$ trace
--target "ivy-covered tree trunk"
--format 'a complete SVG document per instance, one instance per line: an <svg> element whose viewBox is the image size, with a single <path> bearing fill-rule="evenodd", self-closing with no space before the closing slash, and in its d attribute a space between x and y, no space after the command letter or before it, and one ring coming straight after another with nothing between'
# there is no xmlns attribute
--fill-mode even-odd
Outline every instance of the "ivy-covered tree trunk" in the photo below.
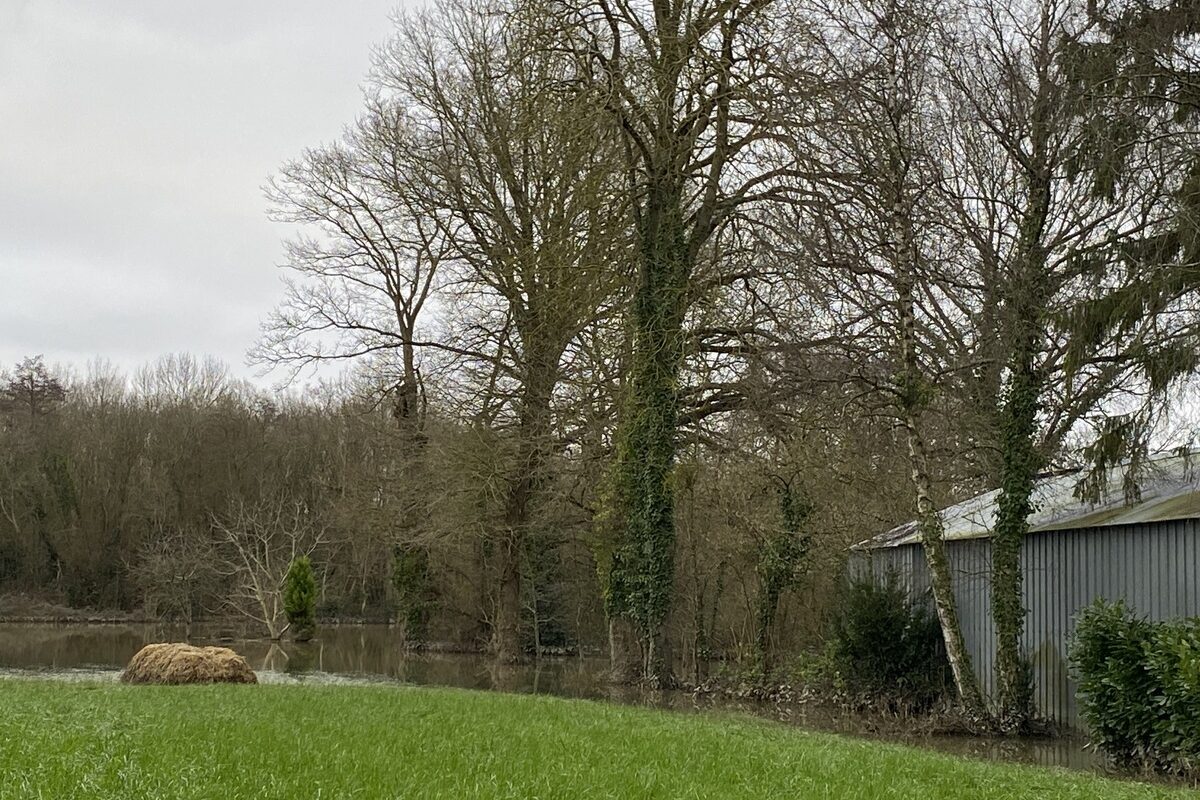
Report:
<svg viewBox="0 0 1200 800"><path fill-rule="evenodd" d="M679 412L678 378L682 359L683 324L690 261L682 207L682 188L662 176L652 182L638 230L641 247L641 268L633 299L632 322L634 342L619 437L617 460L617 493L624 517L623 540L614 552L609 578L610 607L634 623L642 640L644 661L643 678L652 685L666 685L672 680L664 627L671 605L674 578L675 510L672 474L676 452L676 429Z"/></svg>
<svg viewBox="0 0 1200 800"><path fill-rule="evenodd" d="M618 432L617 491L626 520L621 541L613 553L606 598L610 607L635 623L645 647L645 677L652 685L671 680L665 630L673 595L675 530L672 478L680 403L678 382L684 350L683 324L693 269L701 255L739 207L774 194L788 170L770 168L759 156L759 144L777 139L779 116L748 109L757 102L771 103L782 91L772 52L760 33L769 26L771 0L712 5L653 0L647 3L605 6L608 35L604 53L590 48L588 72L601 79L597 85L621 132L629 182L626 198L632 215L639 266L629 319L633 344Z"/></svg>
<svg viewBox="0 0 1200 800"><path fill-rule="evenodd" d="M1000 492L992 538L992 612L997 634L996 674L998 722L1003 730L1014 733L1024 731L1032 712L1032 685L1022 645L1025 614L1020 552L1029 528L1028 519L1033 510L1033 489L1043 461L1035 443L1042 382L1036 362L1041 346L1047 276L1047 256L1042 240L1050 206L1051 180L1043 165L1046 132L1039 116L1035 114L1032 169L1027 173L1027 198L1011 272L1004 292L1009 340L1008 374L999 414L1001 454ZM1039 108L1046 102L1039 96Z"/></svg>
<svg viewBox="0 0 1200 800"><path fill-rule="evenodd" d="M495 551L497 578L497 588L491 647L496 660L503 663L514 663L521 660L523 652L521 640L522 596L522 560L529 527L533 497L539 485L551 434L551 402L563 348L546 346L541 342L526 342L524 390L518 412L516 456L508 481L503 521L503 529ZM538 326L530 324L525 328L537 330Z"/></svg>
<svg viewBox="0 0 1200 800"><path fill-rule="evenodd" d="M420 646L426 639L433 590L429 567L429 556L427 548L420 546L400 546L393 551L392 580L397 599L398 616L402 627L405 646Z"/></svg>
<svg viewBox="0 0 1200 800"><path fill-rule="evenodd" d="M1021 546L1029 528L1028 519L1033 510L1032 495L1041 460L1034 443L1039 387L1031 353L1022 346L1023 353L1015 354L1001 412L1001 442L1002 446L1001 487L992 539L992 611L997 633L997 703L998 721L1002 729L1017 733L1026 726L1031 710L1031 685L1021 642L1026 611L1022 602Z"/></svg>
<svg viewBox="0 0 1200 800"><path fill-rule="evenodd" d="M770 639L783 593L796 585L804 571L810 543L809 537L803 529L805 522L811 511L811 505L791 484L785 484L780 487L780 505L782 524L781 529L762 543L757 568L759 587L756 602L756 622L755 653L760 673L765 679L772 669Z"/></svg>
<svg viewBox="0 0 1200 800"><path fill-rule="evenodd" d="M396 385L392 413L398 429L399 443L399 511L394 513L400 531L391 546L391 581L396 600L396 610L405 646L420 646L425 640L433 592L428 545L420 541L420 535L428 519L427 494L422 484L426 466L426 439L420 385L418 381L412 327L402 322L402 376ZM368 602L364 590L363 606Z"/></svg>

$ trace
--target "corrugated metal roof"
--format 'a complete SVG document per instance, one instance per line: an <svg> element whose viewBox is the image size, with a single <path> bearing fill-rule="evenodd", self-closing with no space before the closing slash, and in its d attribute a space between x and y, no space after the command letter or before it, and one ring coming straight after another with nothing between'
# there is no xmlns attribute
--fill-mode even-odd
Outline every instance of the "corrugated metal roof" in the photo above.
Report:
<svg viewBox="0 0 1200 800"><path fill-rule="evenodd" d="M1076 490L1083 475L1082 469L1048 476L1039 479L1034 491L1035 510L1030 519L1030 532L1110 526L1200 517L1200 460L1193 456L1172 455L1156 458L1143 466L1136 477L1141 499L1131 504L1126 502L1124 490L1126 467L1118 467L1110 471L1103 499L1095 504L1082 501L1076 497ZM992 490L941 511L946 541L989 537L994 523L999 490ZM865 550L901 546L919 541L918 523L914 520L858 544L852 549Z"/></svg>

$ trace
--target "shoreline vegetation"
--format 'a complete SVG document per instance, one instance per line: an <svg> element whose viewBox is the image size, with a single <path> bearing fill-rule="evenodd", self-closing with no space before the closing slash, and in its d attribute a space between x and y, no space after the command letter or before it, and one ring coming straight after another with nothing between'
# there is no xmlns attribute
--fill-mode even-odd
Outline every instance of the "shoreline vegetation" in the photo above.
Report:
<svg viewBox="0 0 1200 800"><path fill-rule="evenodd" d="M820 659L811 657L778 667L765 677L733 655L723 657L716 655L704 664L703 675L677 675L670 686L656 688L682 694L772 706L808 707L834 711L839 715L861 718L869 728L890 729L896 725L917 726L928 735L987 736L993 733L974 725L945 698L933 707L918 710L893 703L895 699L866 692L852 692L832 684L826 671L812 668ZM186 638L202 643L273 642L268 636L251 632L245 620L235 617L206 617L191 623L153 618L137 613L68 608L43 599L20 595L0 595L0 626L48 625L65 628L99 626L161 627L187 629ZM401 647L414 655L487 656L487 646L450 641L426 641ZM532 666L543 660L547 662L578 659L607 660L607 653L597 648L555 647L545 647L539 656L529 655L517 665ZM384 627L401 631L403 622L353 618L319 620L321 627ZM613 683L614 687L650 692L656 689L636 681ZM1060 733L1044 726L1038 733L1043 738ZM288 636L281 643L304 647Z"/></svg>
<svg viewBox="0 0 1200 800"><path fill-rule="evenodd" d="M929 705L914 706L902 697L847 687L836 675L836 669L822 655L810 654L779 664L766 675L737 654L714 655L699 672L677 673L670 686L653 687L637 682L607 682L618 694L624 689L640 696L665 690L701 700L756 705L765 708L809 709L820 715L857 720L862 730L903 736L916 730L920 736L972 737L992 738L997 733L968 718L946 696ZM50 625L67 628L95 625L187 629L186 638L197 643L273 642L239 617L211 616L189 623L148 617L144 614L70 608L39 597L13 594L0 595L0 625ZM419 656L487 656L487 646L451 641L427 641L404 647L405 651ZM538 657L531 653L519 664L532 667L542 661L607 660L605 651L595 648L546 647ZM392 620L322 618L319 627L384 627L402 632L403 622ZM1034 739L1070 737L1076 733L1043 723L1029 734ZM306 647L286 636L283 640L292 647Z"/></svg>
<svg viewBox="0 0 1200 800"><path fill-rule="evenodd" d="M116 609L102 609L78 608L60 604L44 598L23 594L0 594L0 623L26 624L152 624L158 621L139 611L127 611Z"/></svg>
<svg viewBox="0 0 1200 800"><path fill-rule="evenodd" d="M894 745L806 731L739 715L688 715L603 703L536 696L399 686L220 686L150 687L17 679L0 682L0 798L114 798L473 797L488 798L549 797L878 798L1170 798L1187 796L1175 788L1113 779L1059 769L983 762Z"/></svg>

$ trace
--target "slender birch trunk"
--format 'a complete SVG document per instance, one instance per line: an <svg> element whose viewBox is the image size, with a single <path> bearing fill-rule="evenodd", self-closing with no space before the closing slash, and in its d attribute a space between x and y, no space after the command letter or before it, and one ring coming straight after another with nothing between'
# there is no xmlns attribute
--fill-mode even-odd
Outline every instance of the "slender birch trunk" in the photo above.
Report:
<svg viewBox="0 0 1200 800"><path fill-rule="evenodd" d="M917 497L918 519L923 551L929 568L933 598L958 696L965 710L971 715L982 718L986 709L959 620L953 585L953 578L946 552L943 524L932 499L931 484L924 441L916 415L911 410L906 412L904 418L911 461L911 474Z"/></svg>
<svg viewBox="0 0 1200 800"><path fill-rule="evenodd" d="M926 447L921 428L922 411L928 401L929 387L919 359L915 293L918 271L918 247L915 233L916 213L913 163L919 146L913 126L918 115L916 104L922 64L902 47L912 32L901 27L906 11L893 3L884 23L888 79L884 102L888 123L886 137L887 165L882 187L890 205L887 236L895 283L900 340L900 369L898 377L898 404L907 438L923 550L929 569L934 602L959 700L968 714L982 719L987 713L959 621L952 574L943 537L943 525L934 502Z"/></svg>

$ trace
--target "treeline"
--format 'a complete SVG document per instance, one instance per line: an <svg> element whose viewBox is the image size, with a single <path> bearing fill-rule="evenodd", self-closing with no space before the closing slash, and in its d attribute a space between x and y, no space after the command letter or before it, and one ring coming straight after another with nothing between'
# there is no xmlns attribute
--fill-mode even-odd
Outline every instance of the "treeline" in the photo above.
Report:
<svg viewBox="0 0 1200 800"><path fill-rule="evenodd" d="M53 373L38 357L21 361L0 378L0 592L25 593L81 608L134 611L176 622L231 616L247 620L262 635L278 635L284 623L280 594L286 569L297 555L310 555L318 571L322 618L395 622L410 644L436 642L477 649L491 644L501 576L496 568L495 539L507 516L504 483L513 455L504 435L429 411L422 423L421 469L414 470L390 402L382 402L369 383L324 384L300 397L268 393L235 379L221 363L182 355L162 358L129 377L98 361L78 375ZM754 657L759 648L795 650L818 642L846 545L895 520L907 500L903 474L877 460L904 458L887 425L865 426L845 418L756 454L761 432L745 429L717 454L699 444L684 446L678 467L680 564L675 578L679 609L672 630L691 675L709 658ZM594 550L599 477L607 463L564 450L552 459L529 522L521 564L520 653L608 645Z"/></svg>
<svg viewBox="0 0 1200 800"><path fill-rule="evenodd" d="M376 542L329 573L345 603L389 593L412 636L449 624L512 661L540 644L606 635L616 675L667 683L682 657L742 648L766 665L779 641L816 637L817 613L846 543L915 515L924 539L940 626L960 700L975 714L987 714L959 629L936 507L986 488L1001 488L994 538L993 612L997 625L1001 723L1018 730L1029 716L1018 559L1038 472L1068 462L1108 466L1143 460L1180 387L1197 368L1197 208L1195 11L1187 4L940 0L647 0L643 2L451 0L399 19L393 37L375 51L363 111L339 141L312 148L282 168L268 189L274 215L303 231L287 245L288 298L271 316L253 359L285 370L348 359L382 405L358 419L348 402L302 418L339 443L319 497L266 487L229 512L230 493L201 514L236 548L236 529L296 527L296 515L337 508L338 542L354 534Z"/></svg>

